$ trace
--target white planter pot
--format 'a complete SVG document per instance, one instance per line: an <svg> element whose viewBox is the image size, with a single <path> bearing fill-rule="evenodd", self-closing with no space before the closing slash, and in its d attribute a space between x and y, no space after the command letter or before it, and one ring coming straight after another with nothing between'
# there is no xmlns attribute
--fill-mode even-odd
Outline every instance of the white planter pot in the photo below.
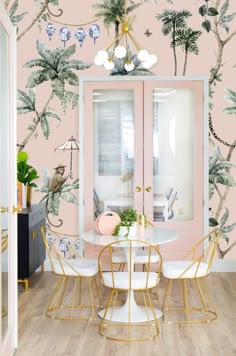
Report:
<svg viewBox="0 0 236 356"><path fill-rule="evenodd" d="M120 226L119 232L118 236L123 237L129 238L132 237L136 236L137 230L137 223L134 223L131 227L130 225L129 231L128 233L128 228L125 226Z"/></svg>

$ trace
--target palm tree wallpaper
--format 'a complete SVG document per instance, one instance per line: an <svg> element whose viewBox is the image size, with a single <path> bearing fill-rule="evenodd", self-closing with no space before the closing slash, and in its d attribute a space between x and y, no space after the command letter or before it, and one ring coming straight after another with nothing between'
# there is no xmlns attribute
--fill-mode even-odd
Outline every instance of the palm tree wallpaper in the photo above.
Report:
<svg viewBox="0 0 236 356"><path fill-rule="evenodd" d="M48 199L50 221L63 220L59 230L70 236L76 236L78 229L78 204L79 178L78 155L74 157L74 179L68 178L60 194L55 195L49 189L48 182L59 162L65 165L68 174L69 156L66 152L54 150L70 136L79 137L79 110L78 106L79 80L81 75L91 76L127 75L123 60L116 61L114 69L110 72L94 64L94 58L99 50L106 48L111 41L115 45L125 11L132 17L132 32L142 46L159 57L157 63L149 70L142 70L137 59L133 70L128 75L186 76L208 76L209 80L209 211L209 226L222 226L224 238L218 247L218 259L236 258L236 214L235 210L236 192L236 129L236 60L235 56L236 34L236 2L232 0L127 0L127 7L124 0L35 0L2 0L12 21L17 26L18 67L18 131L17 140L18 150L27 152L31 163L37 170L40 176L37 192L34 192L34 203Z"/></svg>

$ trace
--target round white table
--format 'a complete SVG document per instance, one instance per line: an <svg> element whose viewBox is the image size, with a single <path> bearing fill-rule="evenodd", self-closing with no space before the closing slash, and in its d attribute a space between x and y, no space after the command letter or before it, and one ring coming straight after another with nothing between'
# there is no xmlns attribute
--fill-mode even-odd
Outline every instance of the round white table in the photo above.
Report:
<svg viewBox="0 0 236 356"><path fill-rule="evenodd" d="M127 297L125 302L122 306L116 307L115 311L111 309L111 310L107 312L107 319L117 322L129 322L128 318L128 314L129 307L128 302L131 306L131 313L132 317L130 321L133 322L142 322L147 321L147 312L144 306L137 305L134 297L134 293L132 290L127 292ZM146 228L144 231L144 235L132 237L132 239L137 240L145 241L152 245L160 245L166 243L172 242L178 238L177 232L173 230L166 229L153 227L154 228ZM124 237L121 237L109 235L99 235L96 231L92 230L79 235L83 240L94 245L105 246L111 243L120 241L124 241ZM160 319L162 316L162 312L158 309L156 309L156 316ZM124 246L123 248L128 262L129 250ZM148 315L149 320L153 320L153 314L150 307L150 310L148 311L149 317ZM134 255L131 260L134 261L135 253L136 255L138 249L132 248L132 252ZM99 317L103 317L104 313L104 308L99 313ZM128 265L129 269L133 270L134 265L130 266Z"/></svg>

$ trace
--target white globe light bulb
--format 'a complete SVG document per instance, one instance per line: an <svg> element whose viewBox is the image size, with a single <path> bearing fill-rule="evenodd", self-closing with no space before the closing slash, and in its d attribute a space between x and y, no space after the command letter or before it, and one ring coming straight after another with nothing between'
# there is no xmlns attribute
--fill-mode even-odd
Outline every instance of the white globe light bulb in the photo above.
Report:
<svg viewBox="0 0 236 356"><path fill-rule="evenodd" d="M142 51L141 49L138 53L138 57L140 61L147 61L147 60L149 56L149 55L148 51L142 49Z"/></svg>
<svg viewBox="0 0 236 356"><path fill-rule="evenodd" d="M94 60L95 64L98 65L103 65L104 63L108 58L108 53L104 50L100 50L97 54Z"/></svg>
<svg viewBox="0 0 236 356"><path fill-rule="evenodd" d="M144 61L146 62L142 62L142 66L146 69L147 69L151 68L152 64L148 61Z"/></svg>
<svg viewBox="0 0 236 356"><path fill-rule="evenodd" d="M134 64L131 62L126 62L124 66L127 72L128 71L129 72L133 70L134 68Z"/></svg>
<svg viewBox="0 0 236 356"><path fill-rule="evenodd" d="M148 69L152 67L157 61L157 57L154 55L149 55L146 61L142 62L142 66L146 69Z"/></svg>
<svg viewBox="0 0 236 356"><path fill-rule="evenodd" d="M124 58L126 54L126 48L122 46L117 46L115 49L114 53L117 58Z"/></svg>
<svg viewBox="0 0 236 356"><path fill-rule="evenodd" d="M114 63L112 61L108 60L107 59L104 63L104 68L108 70L112 70L114 67Z"/></svg>
<svg viewBox="0 0 236 356"><path fill-rule="evenodd" d="M153 66L157 61L157 56L152 54L152 55L149 56L149 60L148 61L152 63Z"/></svg>

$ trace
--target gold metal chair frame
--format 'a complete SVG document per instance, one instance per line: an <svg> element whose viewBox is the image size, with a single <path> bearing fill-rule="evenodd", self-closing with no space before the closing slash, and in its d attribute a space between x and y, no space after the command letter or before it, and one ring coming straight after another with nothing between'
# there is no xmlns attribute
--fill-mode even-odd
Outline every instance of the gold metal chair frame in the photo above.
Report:
<svg viewBox="0 0 236 356"><path fill-rule="evenodd" d="M41 233L51 265L52 272L59 277L58 281L49 301L45 314L52 319L69 320L95 320L97 317L97 312L101 305L101 299L98 284L96 279L96 275L88 276L84 275L80 275L76 268L72 266L71 259L77 258L81 259L81 257L76 250L71 246L69 246L69 259L64 258L54 245L49 245L45 235L44 227L42 225L41 229ZM86 279L89 293L83 293L83 288L82 284ZM58 274L55 270L55 258L60 267L62 272ZM65 268L69 268L73 275L66 274ZM97 298L97 303L95 302L95 298Z"/></svg>
<svg viewBox="0 0 236 356"><path fill-rule="evenodd" d="M218 241L221 235L221 229L216 229L207 235L202 239L184 256L183 260L187 258L191 262L187 268L176 278L167 278L167 284L164 297L163 306L163 322L171 324L182 324L203 323L212 321L217 318L217 313L211 297L206 284L205 279L209 274L214 258L217 247ZM182 306L177 306L172 302L171 307L169 301L173 293L172 288L174 280L181 282L182 302ZM199 301L199 305L190 306L188 288L188 287L194 286L195 295L197 295ZM207 269L205 274L198 277L198 273L200 270L200 264L203 262L207 264ZM203 250L203 246L206 242L208 243L207 247L199 255L197 252L200 247ZM192 277L188 277L187 274L190 270L194 268L195 272ZM165 268L163 265L163 273L165 277Z"/></svg>
<svg viewBox="0 0 236 356"><path fill-rule="evenodd" d="M162 258L157 247L151 245L146 242L132 239L133 240L125 240L117 242L114 242L103 248L98 258L99 271L102 282L106 288L110 288L109 296L105 306L104 313L99 328L100 334L108 339L127 342L133 342L149 340L156 338L159 334L159 324L155 309L154 302L152 298L152 288L148 288L148 282L149 274L154 270L157 279L156 284L157 285L160 279L162 264ZM126 262L128 266L132 266L132 253L133 245L140 243L140 247L144 245L148 250L149 259L145 265L146 271L144 272L136 272L129 270L126 272L118 268L117 264L112 262L112 254L114 247L119 247L123 243L127 244L129 249L129 261ZM134 288L135 297L135 301L139 307L143 308L146 316L145 321L139 322L132 320L132 299L129 293L132 289L132 279L136 273L142 273L147 278L145 288ZM128 302L127 321L114 321L112 318L117 308L121 307ZM116 272L122 273L126 273L126 278L128 275L128 288L115 288ZM112 288L106 286L104 282L105 273L111 271L112 284ZM159 256L159 260L158 264L151 263L151 254L155 252ZM107 259L106 262L106 266L104 269L103 262L108 255L109 261L109 266L107 269ZM121 297L127 294L126 303Z"/></svg>

